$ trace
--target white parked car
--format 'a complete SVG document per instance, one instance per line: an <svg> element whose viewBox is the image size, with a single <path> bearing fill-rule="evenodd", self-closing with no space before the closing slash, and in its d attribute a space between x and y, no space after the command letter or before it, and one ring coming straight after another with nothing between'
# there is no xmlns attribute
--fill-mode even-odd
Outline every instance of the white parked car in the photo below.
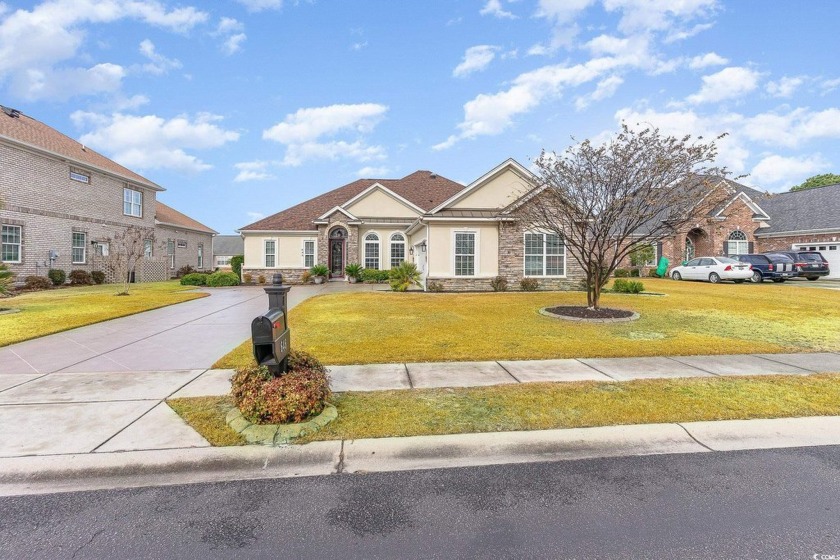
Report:
<svg viewBox="0 0 840 560"><path fill-rule="evenodd" d="M695 258L680 266L674 267L669 274L675 280L699 280L717 283L723 280L732 280L736 283L741 283L753 276L751 265L728 257L701 257Z"/></svg>

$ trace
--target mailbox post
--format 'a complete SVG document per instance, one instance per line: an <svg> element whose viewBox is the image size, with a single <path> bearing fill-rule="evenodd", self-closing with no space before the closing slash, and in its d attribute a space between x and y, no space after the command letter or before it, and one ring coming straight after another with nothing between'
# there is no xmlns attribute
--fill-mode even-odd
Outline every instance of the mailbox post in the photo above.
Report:
<svg viewBox="0 0 840 560"><path fill-rule="evenodd" d="M290 347L290 333L287 320L287 295L292 286L282 285L282 274L277 273L272 276L272 284L264 288L269 297L269 310L252 321L252 340L254 356L258 364L266 366L274 376L279 376L287 372Z"/></svg>

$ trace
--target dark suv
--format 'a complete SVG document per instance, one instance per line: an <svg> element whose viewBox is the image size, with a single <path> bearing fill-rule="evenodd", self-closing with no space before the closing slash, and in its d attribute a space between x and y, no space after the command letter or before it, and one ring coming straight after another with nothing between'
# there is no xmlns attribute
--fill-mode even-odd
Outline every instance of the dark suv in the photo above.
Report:
<svg viewBox="0 0 840 560"><path fill-rule="evenodd" d="M751 264L753 272L752 282L757 283L763 282L766 279L770 279L776 282L783 282L788 279L797 276L794 260L785 255L777 253L769 254L756 254L738 255L737 260Z"/></svg>
<svg viewBox="0 0 840 560"><path fill-rule="evenodd" d="M806 278L810 281L814 281L822 276L826 276L830 274L829 264L819 251L776 251L772 253L785 255L794 260L795 265L795 269L798 273L798 275Z"/></svg>

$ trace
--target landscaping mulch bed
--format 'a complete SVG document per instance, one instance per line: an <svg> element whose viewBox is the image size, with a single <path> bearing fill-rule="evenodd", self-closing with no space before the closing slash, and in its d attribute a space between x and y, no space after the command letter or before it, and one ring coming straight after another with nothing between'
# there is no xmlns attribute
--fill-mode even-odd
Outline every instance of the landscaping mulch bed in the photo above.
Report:
<svg viewBox="0 0 840 560"><path fill-rule="evenodd" d="M594 310L580 306L559 306L546 309L546 311L553 314L584 319L619 319L628 318L632 316L634 312L625 310L605 308Z"/></svg>

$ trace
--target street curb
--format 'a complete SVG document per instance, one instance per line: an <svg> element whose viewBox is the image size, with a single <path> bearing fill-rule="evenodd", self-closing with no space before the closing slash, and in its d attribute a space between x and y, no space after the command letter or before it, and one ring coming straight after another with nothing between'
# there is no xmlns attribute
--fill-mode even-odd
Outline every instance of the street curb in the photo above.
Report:
<svg viewBox="0 0 840 560"><path fill-rule="evenodd" d="M553 462L607 457L716 452L755 449L840 445L840 416L632 425L521 432L505 432L319 442L278 447L254 446L214 448L198 448L6 458L0 458L0 496L211 482L353 473L380 472L478 466L532 462Z"/></svg>

